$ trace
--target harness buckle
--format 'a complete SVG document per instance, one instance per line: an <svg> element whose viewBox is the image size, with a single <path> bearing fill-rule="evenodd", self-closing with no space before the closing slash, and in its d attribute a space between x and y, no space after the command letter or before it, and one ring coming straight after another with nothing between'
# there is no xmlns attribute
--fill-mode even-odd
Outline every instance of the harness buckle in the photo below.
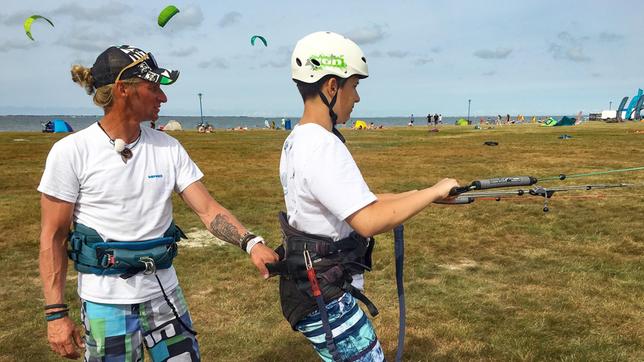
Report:
<svg viewBox="0 0 644 362"><path fill-rule="evenodd" d="M148 275L155 274L156 272L156 268L154 260L152 258L144 256L139 258L139 261L145 265L145 269L143 272L144 275Z"/></svg>

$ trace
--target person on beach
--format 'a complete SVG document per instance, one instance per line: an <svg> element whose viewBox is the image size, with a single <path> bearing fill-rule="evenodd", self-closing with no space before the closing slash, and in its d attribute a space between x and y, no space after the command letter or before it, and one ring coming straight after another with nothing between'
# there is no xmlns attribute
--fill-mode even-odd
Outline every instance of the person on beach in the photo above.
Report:
<svg viewBox="0 0 644 362"><path fill-rule="evenodd" d="M371 263L372 236L391 230L435 201L447 198L450 190L458 185L454 179L443 179L433 186L419 191L414 190L397 194L375 194L370 190L336 126L347 122L356 103L361 100L356 89L360 81L369 75L365 55L357 44L341 35L330 32L315 32L298 41L292 54L291 73L304 102L304 111L299 123L286 139L282 148L279 170L287 212L279 214L285 243L278 250L282 258L279 263L268 266L272 274L280 274L280 299L283 314L293 329L303 333L323 360L364 361L383 361L384 355L372 324L357 304L356 299L364 301L372 312L374 306L363 293L364 285L363 272ZM326 334L334 336L331 340L325 339Z"/></svg>
<svg viewBox="0 0 644 362"><path fill-rule="evenodd" d="M173 223L172 195L175 191L199 217L213 235L244 250L264 277L269 277L264 264L277 260L277 254L265 246L262 238L253 234L226 209L214 200L200 180L204 176L176 139L142 124L157 120L160 106L168 100L160 86L175 83L180 73L160 68L151 54L134 47L124 45L110 47L99 55L91 68L75 65L71 68L72 79L92 95L94 103L104 109L104 116L96 123L55 143L49 153L38 190L41 194L41 226L39 268L43 285L48 342L53 351L63 357L78 358L83 346L85 361L143 360L143 344L154 361L199 361L200 352L187 305L171 260L177 255L177 242L186 235ZM78 291L85 334L83 339L74 322L69 318L64 296L68 258L68 243L70 258L78 272Z"/></svg>

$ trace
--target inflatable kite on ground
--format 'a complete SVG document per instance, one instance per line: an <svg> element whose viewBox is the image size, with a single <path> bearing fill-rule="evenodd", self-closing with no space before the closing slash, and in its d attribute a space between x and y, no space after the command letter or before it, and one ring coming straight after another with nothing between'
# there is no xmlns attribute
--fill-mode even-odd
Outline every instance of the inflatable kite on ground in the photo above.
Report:
<svg viewBox="0 0 644 362"><path fill-rule="evenodd" d="M158 17L158 24L160 27L164 27L173 16L180 12L178 8L173 5L169 5L161 11Z"/></svg>
<svg viewBox="0 0 644 362"><path fill-rule="evenodd" d="M263 36L257 35L255 35L251 37L251 45L255 46L255 42L258 38L267 48L267 41Z"/></svg>
<svg viewBox="0 0 644 362"><path fill-rule="evenodd" d="M33 41L36 40L32 37L31 32L31 27L33 22L38 19L43 19L49 23L54 28L54 24L48 19L42 16L38 15L32 15L25 20L23 25L24 25L25 32L28 37Z"/></svg>

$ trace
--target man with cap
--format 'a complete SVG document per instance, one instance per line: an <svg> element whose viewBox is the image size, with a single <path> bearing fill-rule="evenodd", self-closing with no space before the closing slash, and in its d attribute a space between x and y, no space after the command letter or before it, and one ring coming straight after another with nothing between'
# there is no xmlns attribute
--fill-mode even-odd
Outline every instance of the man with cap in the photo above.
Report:
<svg viewBox="0 0 644 362"><path fill-rule="evenodd" d="M226 209L214 200L199 180L204 176L177 140L141 123L157 120L160 106L168 100L159 86L175 83L180 72L160 68L151 54L130 46L109 47L99 55L91 69L75 64L71 70L72 80L82 86L104 112L100 121L55 143L49 154L38 190L41 194L40 272L43 285L49 345L55 353L68 358L79 358L78 347L85 347L85 361L123 360L142 361L144 344L154 361L195 361L201 359L189 312L172 263L177 253L177 243L184 234L172 221L172 195L175 191L201 219L213 235L246 251L263 276L268 277L264 263L277 261L277 255L265 245L262 238L251 233ZM84 341L70 317L64 298L68 254L78 272L78 293L81 299L81 317L85 330Z"/></svg>

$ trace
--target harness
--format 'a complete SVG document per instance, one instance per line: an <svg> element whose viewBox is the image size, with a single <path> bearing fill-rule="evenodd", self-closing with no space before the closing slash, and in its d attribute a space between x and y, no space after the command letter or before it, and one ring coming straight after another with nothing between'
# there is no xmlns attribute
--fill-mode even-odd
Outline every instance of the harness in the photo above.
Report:
<svg viewBox="0 0 644 362"><path fill-rule="evenodd" d="M174 258L178 254L177 242L186 237L182 230L172 222L161 238L141 241L104 241L95 230L80 223L74 224L74 231L70 233L69 238L70 249L68 251L68 256L74 263L75 269L79 272L100 275L109 275L120 274L121 278L126 279L140 272L147 275L155 273L157 269L166 269L170 267Z"/></svg>
<svg viewBox="0 0 644 362"><path fill-rule="evenodd" d="M297 323L310 313L319 310L325 332L327 346L336 361L338 356L334 343L325 306L327 302L337 298L347 292L365 304L372 316L376 316L378 311L374 304L359 290L351 285L352 276L371 270L372 263L371 256L375 240L371 238L366 238L354 232L344 239L336 241L328 237L310 234L298 230L289 225L286 213L280 211L279 220L283 235L283 243L276 250L281 259L276 263L266 265L271 275L280 275L280 299L283 314L294 330Z"/></svg>

